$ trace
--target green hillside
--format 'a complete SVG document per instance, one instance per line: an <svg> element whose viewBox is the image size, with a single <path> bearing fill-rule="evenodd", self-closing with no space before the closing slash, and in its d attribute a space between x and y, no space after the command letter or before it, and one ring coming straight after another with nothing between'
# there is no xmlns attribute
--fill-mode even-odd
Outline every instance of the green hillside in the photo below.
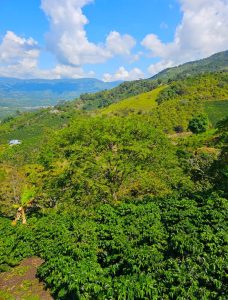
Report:
<svg viewBox="0 0 228 300"><path fill-rule="evenodd" d="M162 87L159 87L149 92L143 93L139 95L132 97L128 98L117 103L113 104L102 110L102 113L106 114L111 113L120 113L129 112L146 111L151 110L157 106L157 102L156 101L160 93L165 87L166 86Z"/></svg>
<svg viewBox="0 0 228 300"><path fill-rule="evenodd" d="M222 72L228 70L228 51L218 53L208 58L201 60L189 63L163 71L151 78L146 80L140 80L129 82L125 82L114 88L108 91L103 91L93 94L84 94L80 96L80 98L75 101L75 105L85 110L92 110L108 106L113 103L115 103L130 97L138 95L142 93L148 92L159 86L161 84L171 83L171 82L185 79L189 77L193 77L201 74L210 73Z"/></svg>
<svg viewBox="0 0 228 300"><path fill-rule="evenodd" d="M211 72L165 83L146 80L123 84L114 90L84 95L79 102L65 103L52 108L41 109L34 112L20 113L14 118L7 118L0 125L0 272L6 277L15 272L23 273L23 269L16 267L25 258L37 257L43 262L37 269L37 276L56 300L97 300L118 299L122 300L179 299L227 300L227 252L228 171L227 167L228 117L227 111L228 87L227 72ZM11 299L11 291L0 283L0 297ZM10 139L19 139L23 143L13 146L9 145ZM21 287L28 291L32 283L28 279ZM85 111L86 106L93 111Z"/></svg>
<svg viewBox="0 0 228 300"><path fill-rule="evenodd" d="M228 50L223 52L217 53L207 58L196 61L186 63L182 65L164 70L159 73L151 78L152 79L158 79L166 82L172 80L176 80L185 78L191 76L197 75L202 73L215 72L221 71L228 70Z"/></svg>
<svg viewBox="0 0 228 300"><path fill-rule="evenodd" d="M158 98L158 103L161 103L167 101L180 99L178 100L195 100L199 102L205 101L224 100L228 100L228 72L220 72L218 73L209 73L190 77L186 79L173 82L165 89L161 92Z"/></svg>
<svg viewBox="0 0 228 300"><path fill-rule="evenodd" d="M205 111L207 113L210 120L213 126L215 126L218 121L222 119L226 116L228 116L228 100L224 101L213 101L204 103Z"/></svg>
<svg viewBox="0 0 228 300"><path fill-rule="evenodd" d="M173 82L168 85L157 88L150 92L144 93L121 101L113 104L104 109L100 110L101 114L117 115L121 116L138 113L149 114L155 127L158 127L168 132L175 131L175 128L182 128L182 130L187 130L189 121L192 117L198 113L208 113L209 119L214 127L219 120L228 115L226 108L227 107L228 91L228 73L223 72L221 73L206 74L194 76L180 81Z"/></svg>

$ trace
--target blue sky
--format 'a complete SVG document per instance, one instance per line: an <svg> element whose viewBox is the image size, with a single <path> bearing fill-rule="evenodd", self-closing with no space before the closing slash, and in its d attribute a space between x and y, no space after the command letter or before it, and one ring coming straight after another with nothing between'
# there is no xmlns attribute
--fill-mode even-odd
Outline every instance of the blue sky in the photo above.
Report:
<svg viewBox="0 0 228 300"><path fill-rule="evenodd" d="M96 77L107 81L118 80L130 80L152 76L164 68L174 66L192 60L199 59L228 48L228 38L226 33L228 29L228 0L222 0L31 0L0 0L0 76L26 78L65 78Z"/></svg>

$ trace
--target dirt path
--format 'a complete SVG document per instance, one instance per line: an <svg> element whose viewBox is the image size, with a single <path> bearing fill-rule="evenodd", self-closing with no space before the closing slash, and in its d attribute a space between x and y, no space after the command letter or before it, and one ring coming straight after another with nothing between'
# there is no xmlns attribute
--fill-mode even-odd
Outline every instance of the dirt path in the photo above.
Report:
<svg viewBox="0 0 228 300"><path fill-rule="evenodd" d="M44 286L36 277L37 268L43 263L43 260L37 257L32 257L26 259L22 261L20 265L12 269L11 271L0 274L0 300L53 300L49 292L44 289Z"/></svg>
<svg viewBox="0 0 228 300"><path fill-rule="evenodd" d="M192 135L192 132L181 132L183 133L168 134L168 137L171 138L180 138L187 137Z"/></svg>

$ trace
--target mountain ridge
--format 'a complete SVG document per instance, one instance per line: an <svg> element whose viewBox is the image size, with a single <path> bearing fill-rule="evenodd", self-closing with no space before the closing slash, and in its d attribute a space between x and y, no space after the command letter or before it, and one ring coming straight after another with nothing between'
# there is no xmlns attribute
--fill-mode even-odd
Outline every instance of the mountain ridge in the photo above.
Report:
<svg viewBox="0 0 228 300"><path fill-rule="evenodd" d="M120 81L110 82L105 82L98 79L92 78L68 79L56 79L52 80L48 79L20 79L16 78L0 77L0 106L6 106L1 104L7 102L9 107L14 106L20 107L25 106L55 105L60 100L71 100L79 96L83 93L101 91L99 90L109 89L114 87L120 84Z"/></svg>
<svg viewBox="0 0 228 300"><path fill-rule="evenodd" d="M179 78L177 77L189 76L208 72L223 71L228 70L228 50L220 52L219 52L205 58L184 63L174 67L168 68L165 69L151 77L150 80L152 79L175 80Z"/></svg>

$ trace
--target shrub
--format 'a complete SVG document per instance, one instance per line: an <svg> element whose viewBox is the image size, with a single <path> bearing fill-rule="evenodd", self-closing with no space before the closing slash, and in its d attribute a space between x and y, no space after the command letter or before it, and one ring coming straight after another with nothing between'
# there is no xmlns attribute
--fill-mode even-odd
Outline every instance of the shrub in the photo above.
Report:
<svg viewBox="0 0 228 300"><path fill-rule="evenodd" d="M197 116L196 116L191 119L189 123L188 129L189 129L194 133L196 134L206 132L209 126L209 121L207 115L202 114Z"/></svg>

